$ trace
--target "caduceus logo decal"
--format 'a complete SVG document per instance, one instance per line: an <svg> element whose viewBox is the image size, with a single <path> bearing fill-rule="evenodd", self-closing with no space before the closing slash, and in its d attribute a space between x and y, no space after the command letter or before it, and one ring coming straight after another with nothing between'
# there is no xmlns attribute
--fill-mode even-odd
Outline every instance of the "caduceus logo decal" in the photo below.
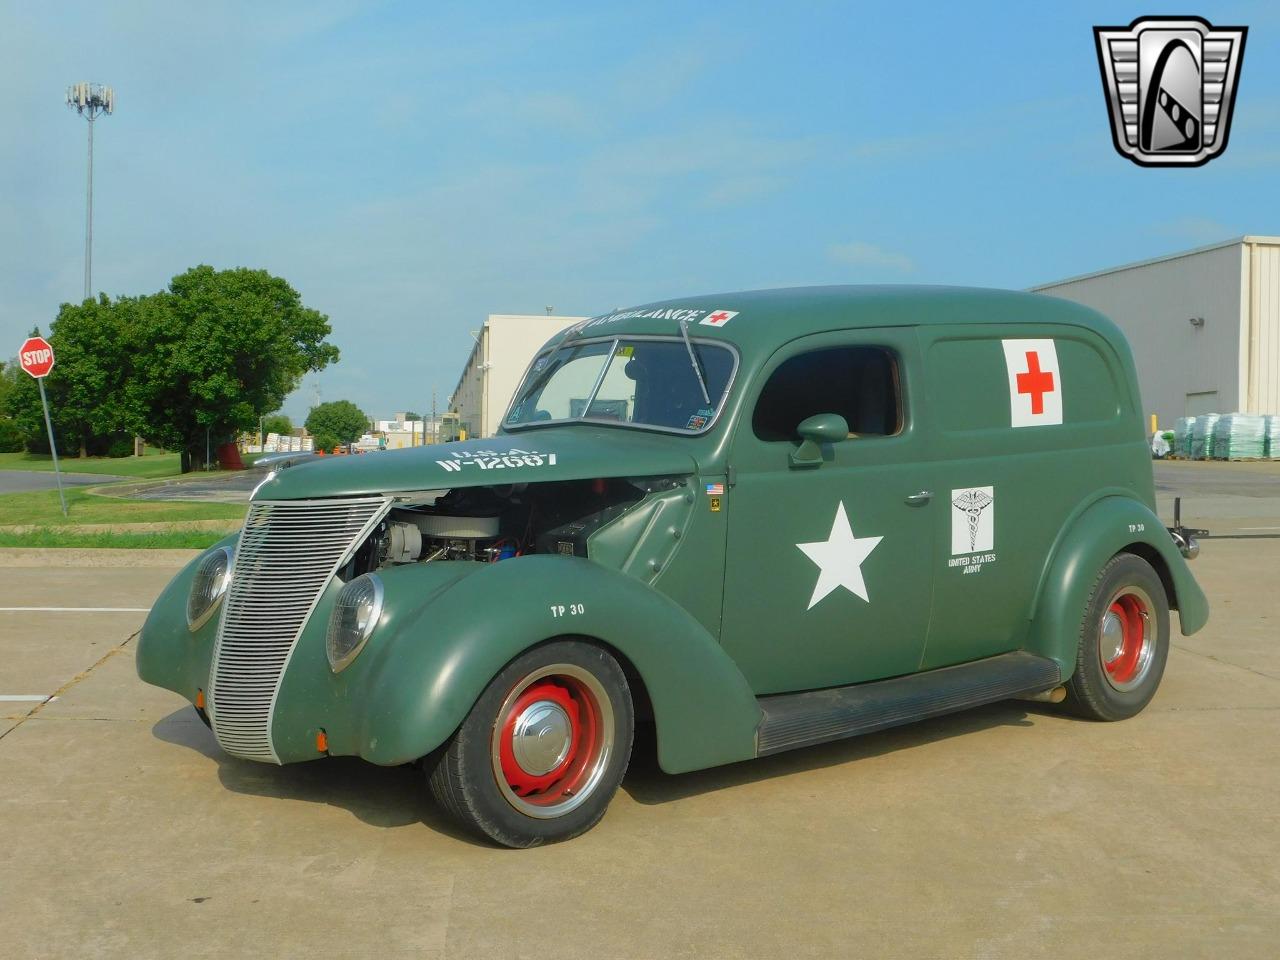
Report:
<svg viewBox="0 0 1280 960"><path fill-rule="evenodd" d="M981 489L970 489L953 498L953 505L959 510L966 515L968 522L969 546L970 552L976 552L980 521L983 513L993 502L993 497Z"/></svg>

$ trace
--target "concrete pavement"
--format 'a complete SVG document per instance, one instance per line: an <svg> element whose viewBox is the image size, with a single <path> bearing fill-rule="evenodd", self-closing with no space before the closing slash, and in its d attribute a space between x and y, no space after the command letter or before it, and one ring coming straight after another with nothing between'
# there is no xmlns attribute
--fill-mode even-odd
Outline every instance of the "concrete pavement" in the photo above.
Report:
<svg viewBox="0 0 1280 960"><path fill-rule="evenodd" d="M5 567L0 605L108 607L98 613L0 613L0 693L58 695L46 705L0 703L0 940L5 957L516 957L1164 957L1274 957L1280 930L1280 655L1274 642L1280 541L1212 540L1194 568L1215 603L1213 621L1201 636L1176 639L1163 687L1149 710L1119 725L1080 722L1048 708L1012 702L856 740L674 778L640 758L600 827L572 843L521 852L492 849L457 833L429 802L418 770L376 768L345 758L277 769L227 758L182 698L141 684L133 674L133 636L147 606L176 567L106 567L26 565Z"/></svg>

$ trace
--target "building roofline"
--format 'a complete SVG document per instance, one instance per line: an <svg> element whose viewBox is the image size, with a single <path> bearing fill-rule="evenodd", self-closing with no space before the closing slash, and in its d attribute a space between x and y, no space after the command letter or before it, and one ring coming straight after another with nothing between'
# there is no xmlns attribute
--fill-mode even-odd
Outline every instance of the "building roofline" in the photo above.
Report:
<svg viewBox="0 0 1280 960"><path fill-rule="evenodd" d="M1037 292L1077 282L1196 255L1232 246L1248 243L1262 243L1280 245L1280 236L1252 235L1243 235L1208 245L1082 274L1031 286L1026 289L1031 292Z"/></svg>

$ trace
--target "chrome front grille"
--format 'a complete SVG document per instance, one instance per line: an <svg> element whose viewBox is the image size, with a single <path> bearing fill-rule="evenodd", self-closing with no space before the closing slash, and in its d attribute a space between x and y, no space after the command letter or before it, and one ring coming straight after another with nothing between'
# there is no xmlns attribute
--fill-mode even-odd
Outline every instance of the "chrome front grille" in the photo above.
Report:
<svg viewBox="0 0 1280 960"><path fill-rule="evenodd" d="M252 502L237 546L231 582L221 612L209 686L210 717L218 743L230 754L254 760L280 762L271 739L271 722L280 682L297 641L325 587L348 555L371 531L390 505L383 497L302 501Z"/></svg>

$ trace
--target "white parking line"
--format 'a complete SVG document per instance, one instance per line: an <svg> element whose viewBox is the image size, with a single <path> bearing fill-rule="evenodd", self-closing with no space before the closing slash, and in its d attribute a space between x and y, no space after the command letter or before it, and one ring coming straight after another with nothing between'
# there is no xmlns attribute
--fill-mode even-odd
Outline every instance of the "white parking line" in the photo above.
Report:
<svg viewBox="0 0 1280 960"><path fill-rule="evenodd" d="M1242 530L1280 530L1280 526L1252 526L1250 527L1241 527Z"/></svg>
<svg viewBox="0 0 1280 960"><path fill-rule="evenodd" d="M151 608L95 607L42 607L23 606L19 607L0 607L0 612L71 612L75 613L144 612L149 612Z"/></svg>
<svg viewBox="0 0 1280 960"><path fill-rule="evenodd" d="M42 703L55 701L60 698L55 696L41 695L0 695L0 702L38 702Z"/></svg>

